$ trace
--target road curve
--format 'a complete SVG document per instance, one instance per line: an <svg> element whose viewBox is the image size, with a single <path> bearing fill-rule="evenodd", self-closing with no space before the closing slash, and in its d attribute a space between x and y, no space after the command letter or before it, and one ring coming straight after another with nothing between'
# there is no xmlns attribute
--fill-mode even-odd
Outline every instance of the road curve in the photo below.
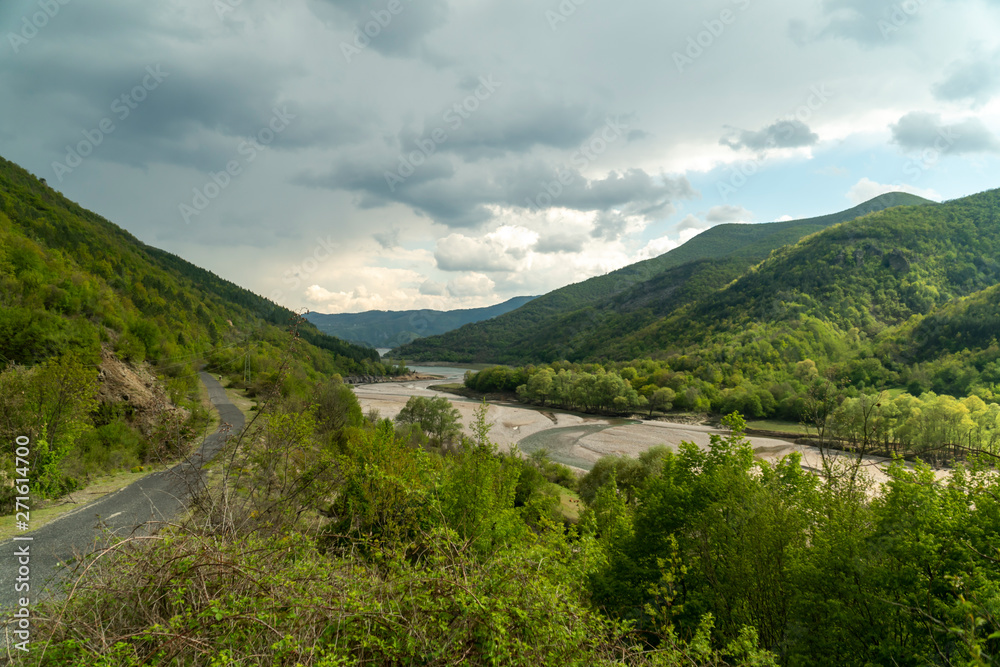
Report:
<svg viewBox="0 0 1000 667"><path fill-rule="evenodd" d="M189 459L165 471L149 475L120 490L86 505L36 530L23 534L32 541L8 540L0 544L0 609L13 609L22 593L14 591L19 567L16 551L30 545L30 593L33 604L45 590L66 569L59 564L73 559L75 554L87 554L107 542L109 530L113 536L126 536L136 531L146 531L146 521L164 521L175 517L185 506L191 483L203 474L202 467L216 455L225 443L227 432L237 433L244 425L244 416L228 399L222 385L208 373L199 374L221 419L220 429L209 435Z"/></svg>

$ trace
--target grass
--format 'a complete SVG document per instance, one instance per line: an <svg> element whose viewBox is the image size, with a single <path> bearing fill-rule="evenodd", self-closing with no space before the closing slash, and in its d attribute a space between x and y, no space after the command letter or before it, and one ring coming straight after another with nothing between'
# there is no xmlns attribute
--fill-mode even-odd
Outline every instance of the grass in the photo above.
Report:
<svg viewBox="0 0 1000 667"><path fill-rule="evenodd" d="M225 386L224 382L221 376L214 374L210 374L222 383L228 399L232 403L241 411L248 422L253 418L256 410L256 402L242 393L244 391ZM212 412L214 424L213 432L218 426L219 422L218 413L213 409L209 400L207 391L202 385L203 400Z"/></svg>
<svg viewBox="0 0 1000 667"><path fill-rule="evenodd" d="M577 493L556 484L551 485L559 492L560 510L565 517L573 523L577 523L579 519L581 507L581 500Z"/></svg>
<svg viewBox="0 0 1000 667"><path fill-rule="evenodd" d="M774 420L753 420L747 422L747 427L750 429L764 430L782 432L797 435L807 435L811 433L804 425L797 423Z"/></svg>

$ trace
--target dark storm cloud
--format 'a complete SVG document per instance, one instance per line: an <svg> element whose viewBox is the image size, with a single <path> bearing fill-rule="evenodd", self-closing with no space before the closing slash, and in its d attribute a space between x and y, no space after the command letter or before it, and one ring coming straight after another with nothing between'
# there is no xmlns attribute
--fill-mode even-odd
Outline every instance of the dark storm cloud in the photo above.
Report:
<svg viewBox="0 0 1000 667"><path fill-rule="evenodd" d="M358 42L348 42L356 47L369 48L386 55L401 57L420 55L423 50L425 35L446 24L449 16L448 0L318 0L310 4L318 17L326 23L336 23L345 20L349 21L356 32L363 35ZM335 11L330 15L329 7Z"/></svg>
<svg viewBox="0 0 1000 667"><path fill-rule="evenodd" d="M792 148L815 145L819 140L819 136L799 119L778 121L758 131L744 130L732 128L729 133L720 140L720 144L736 150L745 148L755 151L763 151L776 148Z"/></svg>
<svg viewBox="0 0 1000 667"><path fill-rule="evenodd" d="M199 53L163 47L163 38L143 37L144 24L131 24L132 15L127 12L117 19L122 32L135 31L134 39L146 42L146 49L132 49L128 57L80 59L73 52L100 38L92 33L86 41L76 33L41 44L31 57L0 60L0 85L28 105L60 117L43 141L56 157L106 119L115 126L94 153L94 158L143 168L154 162L196 167L202 171L217 170L231 158L242 141L261 136L276 115L287 120L281 133L267 147L283 151L316 146L331 147L348 143L364 135L373 116L354 114L331 102L327 108L310 107L306 110L281 92L283 85L300 74L297 68L277 65L263 56L250 63L245 53L218 54L206 63ZM100 30L109 33L103 47L114 53L122 37L103 23ZM46 37L58 37L55 24Z"/></svg>
<svg viewBox="0 0 1000 667"><path fill-rule="evenodd" d="M428 162L415 169L412 175L399 184L387 182L387 174L394 174L391 163L360 165L357 159L339 165L324 175L304 174L295 179L301 185L353 192L359 195L359 205L366 207L382 206L396 203L408 206L418 213L450 227L469 227L491 219L490 205L549 208L561 207L582 211L608 211L616 209L632 214L651 215L668 210L672 200L696 196L686 177L655 179L642 169L631 169L622 173L612 172L605 178L589 179L576 170L565 170L539 164L515 168L476 164L456 169L447 156L433 156ZM549 199L539 198L540 193L546 194Z"/></svg>
<svg viewBox="0 0 1000 667"><path fill-rule="evenodd" d="M978 118L972 117L953 124L945 124L938 114L923 112L911 112L903 117L891 127L893 142L907 150L915 150L934 149L940 152L955 154L988 152L993 153L1000 152L1000 140Z"/></svg>
<svg viewBox="0 0 1000 667"><path fill-rule="evenodd" d="M556 231L552 233L544 235L540 237L533 248L534 252L545 253L576 253L582 251L587 240L586 236L562 231Z"/></svg>

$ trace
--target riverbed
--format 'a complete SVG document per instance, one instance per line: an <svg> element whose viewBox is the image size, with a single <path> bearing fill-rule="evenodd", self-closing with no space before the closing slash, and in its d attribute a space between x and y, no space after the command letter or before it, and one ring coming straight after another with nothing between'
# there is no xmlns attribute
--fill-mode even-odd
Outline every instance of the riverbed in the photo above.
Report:
<svg viewBox="0 0 1000 667"><path fill-rule="evenodd" d="M602 456L615 455L635 457L653 446L666 445L674 449L685 440L707 449L712 435L726 435L728 431L705 425L680 424L648 419L609 419L510 403L493 403L488 406L487 421L492 424L489 438L505 451L510 451L516 444L525 454L545 448L551 459L582 472L588 471ZM467 368L444 366L410 366L417 373L439 376L435 379L356 386L355 391L363 410L376 409L382 417L395 418L411 396L447 397L458 410L465 432L471 434L470 428L479 402L431 389L434 384L461 383ZM795 451L802 453L802 466L815 471L823 468L819 448L794 444L791 440L763 437L749 437L758 458L773 462ZM877 481L885 481L888 477L880 470L889 462L873 458L866 461L866 467Z"/></svg>

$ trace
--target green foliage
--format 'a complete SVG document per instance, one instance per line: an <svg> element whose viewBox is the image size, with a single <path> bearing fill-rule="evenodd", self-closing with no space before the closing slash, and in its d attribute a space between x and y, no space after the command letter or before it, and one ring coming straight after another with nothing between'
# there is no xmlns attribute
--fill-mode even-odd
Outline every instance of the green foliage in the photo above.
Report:
<svg viewBox="0 0 1000 667"><path fill-rule="evenodd" d="M437 446L445 446L459 438L461 431L460 415L448 399L441 397L430 398L418 396L412 396L397 416L396 421L401 424L407 425L414 424L419 425L422 430L431 437Z"/></svg>
<svg viewBox="0 0 1000 667"><path fill-rule="evenodd" d="M286 398L305 394L317 378L351 373L381 375L387 372L376 352L322 334L311 324L298 322L294 313L168 253L146 246L122 229L66 199L17 166L0 158L0 414L0 428L5 438L28 435L37 441L33 494L59 496L90 476L147 462L148 458L178 457L205 418L198 394L197 371L206 359L207 369L228 377L231 385L247 388L252 395L265 395L280 377L279 392ZM106 370L110 353L136 367L144 364L161 378L171 401L191 414L166 431L150 405L140 423L130 402L105 390L99 405L95 398L98 370ZM338 415L335 408L328 416L333 430L341 432L340 419L358 425L360 412L355 406ZM324 408L346 404L342 389L338 400L319 400ZM0 507L7 509L8 490L0 490ZM290 345L289 328L296 330L296 340ZM289 362L292 367L286 374L278 370Z"/></svg>
<svg viewBox="0 0 1000 667"><path fill-rule="evenodd" d="M448 457L441 488L441 510L449 525L455 528L460 536L471 544L476 550L488 552L516 541L524 527L515 509L515 496L521 467L508 458L500 455L488 438L490 426L486 421L487 406L485 402L477 410L473 425L474 439L464 439L462 450L455 455Z"/></svg>

